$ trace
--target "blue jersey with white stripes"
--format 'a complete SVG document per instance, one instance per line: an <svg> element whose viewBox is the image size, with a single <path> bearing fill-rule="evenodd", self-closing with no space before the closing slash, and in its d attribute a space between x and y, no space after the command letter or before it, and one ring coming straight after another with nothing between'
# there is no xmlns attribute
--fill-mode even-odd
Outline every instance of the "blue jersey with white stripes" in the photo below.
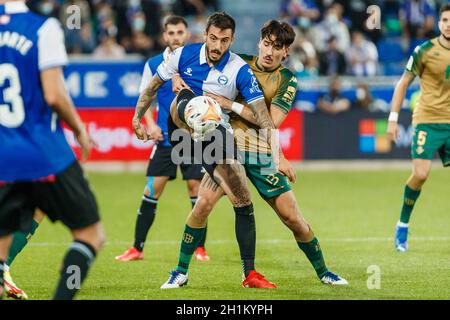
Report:
<svg viewBox="0 0 450 320"><path fill-rule="evenodd" d="M67 55L65 51L62 29L56 19L41 16L29 11L24 2L9 2L0 6L0 181L11 182L33 180L60 173L76 160L74 155L66 140L62 129L56 115L45 101L40 79L40 72L51 67L61 66L67 63Z"/></svg>

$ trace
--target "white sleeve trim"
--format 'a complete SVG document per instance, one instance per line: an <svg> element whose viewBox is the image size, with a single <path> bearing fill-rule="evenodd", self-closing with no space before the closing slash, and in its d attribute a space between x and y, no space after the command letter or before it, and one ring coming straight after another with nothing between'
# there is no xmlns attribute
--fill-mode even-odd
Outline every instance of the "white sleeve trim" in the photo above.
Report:
<svg viewBox="0 0 450 320"><path fill-rule="evenodd" d="M38 57L39 69L43 70L54 67L63 66L68 64L68 58L64 42L64 35L60 23L54 18L48 18L38 31Z"/></svg>
<svg viewBox="0 0 450 320"><path fill-rule="evenodd" d="M148 62L145 65L142 77L141 82L139 89L139 93L143 93L142 92L148 85L153 76Z"/></svg>
<svg viewBox="0 0 450 320"><path fill-rule="evenodd" d="M169 53L168 59L163 61L158 67L156 71L158 75L163 81L167 81L171 80L174 75L178 73L178 66L182 51L184 47L179 47L181 48L178 48L170 54Z"/></svg>

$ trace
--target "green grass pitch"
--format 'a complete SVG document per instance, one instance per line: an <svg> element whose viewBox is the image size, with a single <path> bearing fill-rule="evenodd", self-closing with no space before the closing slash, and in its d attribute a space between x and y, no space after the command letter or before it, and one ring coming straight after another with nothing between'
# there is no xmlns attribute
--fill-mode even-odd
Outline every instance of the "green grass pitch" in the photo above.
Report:
<svg viewBox="0 0 450 320"><path fill-rule="evenodd" d="M81 299L169 299L173 300L194 299L271 299L275 300L302 299L449 299L450 223L450 199L449 192L450 170L434 168L413 213L410 231L410 252L403 254L395 252L393 244L394 227L399 215L404 183L409 175L409 171L316 171L298 172L298 181L293 187L302 211L321 243L329 269L338 273L349 281L350 285L344 288L324 286L320 283L305 256L299 250L290 232L252 188L257 228L257 269L278 286L275 290L246 289L241 287L241 269L238 248L234 233L234 212L226 199L222 199L209 218L207 248L211 262L191 262L189 286L178 290L159 290L160 285L168 278L168 272L176 266L180 240L190 205L185 183L180 179L169 183L160 200L156 218L145 247L145 260L137 262L120 263L113 259L132 244L136 214L145 180L141 174L89 174L91 184L97 195L108 240L77 297ZM45 220L28 247L18 257L12 267L12 274L16 283L26 291L31 299L50 299L54 291L62 258L71 240L69 234L61 224L53 225ZM367 267L377 265L381 271L381 289L367 289L368 276Z"/></svg>

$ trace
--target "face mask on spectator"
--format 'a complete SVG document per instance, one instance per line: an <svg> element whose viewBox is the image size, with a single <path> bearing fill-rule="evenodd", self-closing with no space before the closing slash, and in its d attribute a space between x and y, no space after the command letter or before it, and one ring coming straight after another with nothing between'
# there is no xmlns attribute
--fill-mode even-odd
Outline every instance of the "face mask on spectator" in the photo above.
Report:
<svg viewBox="0 0 450 320"><path fill-rule="evenodd" d="M129 6L133 8L137 8L137 7L141 6L141 0L129 0Z"/></svg>
<svg viewBox="0 0 450 320"><path fill-rule="evenodd" d="M338 19L336 15L334 14L328 14L326 18L326 21L330 24L334 24L338 22Z"/></svg>
<svg viewBox="0 0 450 320"><path fill-rule="evenodd" d="M143 19L139 18L133 20L133 29L137 31L143 31L145 27L146 23L147 22Z"/></svg>
<svg viewBox="0 0 450 320"><path fill-rule="evenodd" d="M52 13L54 8L54 7L53 3L49 2L45 2L47 3L42 3L40 6L40 12L44 15L48 15Z"/></svg>

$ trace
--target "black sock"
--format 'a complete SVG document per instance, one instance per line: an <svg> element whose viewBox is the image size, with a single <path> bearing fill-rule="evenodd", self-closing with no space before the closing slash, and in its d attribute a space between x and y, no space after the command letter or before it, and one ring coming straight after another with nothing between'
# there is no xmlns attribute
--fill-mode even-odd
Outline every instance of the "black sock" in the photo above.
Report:
<svg viewBox="0 0 450 320"><path fill-rule="evenodd" d="M181 89L177 96L177 112L179 117L182 122L186 123L186 121L184 117L184 112L187 105L189 101L195 97L195 95L191 90L187 89Z"/></svg>
<svg viewBox="0 0 450 320"><path fill-rule="evenodd" d="M134 246L138 251L143 251L144 246L147 236L149 230L154 221L157 205L157 199L144 195L142 201L141 206L138 211L135 229L135 239Z"/></svg>
<svg viewBox="0 0 450 320"><path fill-rule="evenodd" d="M254 261L255 259L256 237L256 231L255 220L253 212L253 204L243 207L233 207L236 214L236 218L235 227L236 236L239 246L244 274L247 277L251 270L255 269Z"/></svg>
<svg viewBox="0 0 450 320"><path fill-rule="evenodd" d="M72 300L86 277L89 269L95 258L96 252L92 246L82 241L75 240L69 249L64 259L59 283L53 299L56 300Z"/></svg>

